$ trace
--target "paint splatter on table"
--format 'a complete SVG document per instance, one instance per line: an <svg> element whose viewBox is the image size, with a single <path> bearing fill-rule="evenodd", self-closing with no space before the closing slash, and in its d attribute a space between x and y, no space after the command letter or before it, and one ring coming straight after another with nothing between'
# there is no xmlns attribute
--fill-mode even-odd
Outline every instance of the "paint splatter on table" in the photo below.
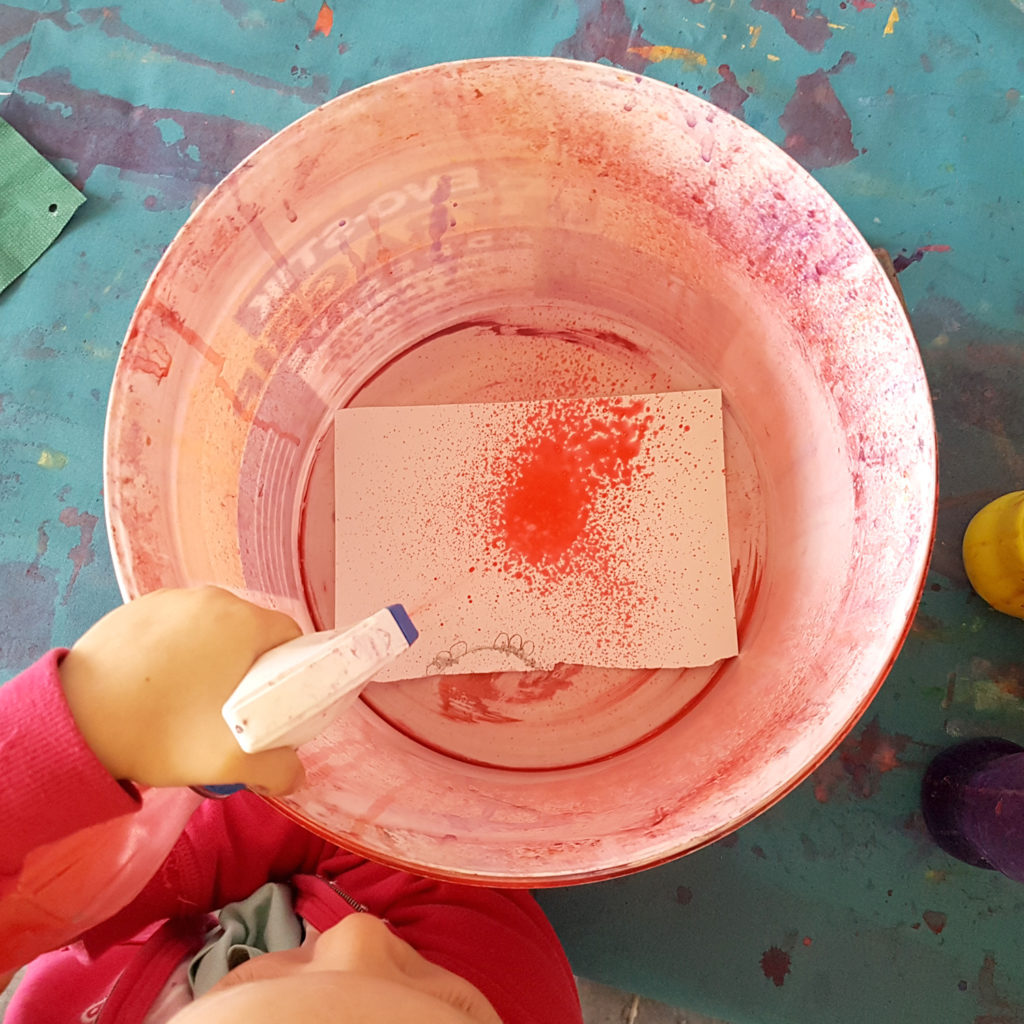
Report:
<svg viewBox="0 0 1024 1024"><path fill-rule="evenodd" d="M543 895L578 972L737 1022L906 1020L1011 1021L1024 1019L1024 973L1015 950L1024 890L998 876L965 868L936 852L923 831L915 793L931 754L957 738L994 732L1024 742L1024 647L1019 623L995 615L970 593L959 562L959 536L975 509L1000 493L1024 487L1024 325L1018 236L1024 186L1018 162L1024 138L1019 41L1024 15L1014 3L918 5L866 0L699 2L616 0L405 5L399 19L385 0L345 6L326 0L230 0L97 6L70 0L0 1L0 112L90 198L57 243L0 300L0 636L0 663L8 676L54 643L68 643L119 598L103 529L101 469L104 408L120 340L149 272L190 211L231 167L278 129L327 99L384 75L441 60L505 53L550 54L611 63L701 94L772 138L822 182L870 241L892 253L932 385L940 437L942 498L932 570L916 626L872 709L811 780L755 822L706 851L631 878Z"/></svg>

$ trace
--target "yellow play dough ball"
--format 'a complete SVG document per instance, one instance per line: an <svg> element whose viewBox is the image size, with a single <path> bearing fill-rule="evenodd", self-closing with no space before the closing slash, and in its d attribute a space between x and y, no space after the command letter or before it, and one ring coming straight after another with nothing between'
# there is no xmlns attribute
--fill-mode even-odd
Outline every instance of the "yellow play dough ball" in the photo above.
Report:
<svg viewBox="0 0 1024 1024"><path fill-rule="evenodd" d="M976 592L995 609L1020 618L1024 618L1024 491L1017 491L1005 495L983 507L974 517L968 526L963 541L963 560L968 577Z"/></svg>

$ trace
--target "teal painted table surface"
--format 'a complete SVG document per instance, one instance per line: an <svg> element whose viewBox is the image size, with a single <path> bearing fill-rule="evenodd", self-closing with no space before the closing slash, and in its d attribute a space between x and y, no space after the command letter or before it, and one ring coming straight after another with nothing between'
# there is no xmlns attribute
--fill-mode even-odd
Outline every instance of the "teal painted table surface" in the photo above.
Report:
<svg viewBox="0 0 1024 1024"><path fill-rule="evenodd" d="M121 339L149 273L176 231L211 187L270 134L333 96L386 75L443 60L501 54L557 55L609 63L677 85L722 106L785 148L827 188L871 243L893 254L933 392L940 439L940 510L933 564L914 628L880 695L836 753L800 788L739 832L699 853L620 880L539 894L580 974L743 1024L896 1021L1024 1022L1024 968L1020 941L1024 888L997 875L963 867L937 851L923 830L916 797L923 768L934 753L958 737L996 733L1024 743L1024 624L993 613L968 589L958 545L969 516L989 498L1024 486L1024 285L1020 253L1024 220L1024 14L1012 0L731 0L507 0L503 4L452 0L283 0L140 0L100 7L73 0L0 3L0 113L83 190L88 199L53 246L0 297L0 665L8 677L54 644L68 644L119 598L104 529L101 466L104 411Z"/></svg>

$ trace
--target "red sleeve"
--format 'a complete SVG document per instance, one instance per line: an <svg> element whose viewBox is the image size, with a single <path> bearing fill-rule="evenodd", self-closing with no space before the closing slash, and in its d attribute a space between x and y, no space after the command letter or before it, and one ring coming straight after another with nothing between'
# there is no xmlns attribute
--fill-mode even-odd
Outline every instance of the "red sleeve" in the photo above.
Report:
<svg viewBox="0 0 1024 1024"><path fill-rule="evenodd" d="M17 876L27 852L83 828L136 810L140 805L139 792L114 780L87 746L72 717L61 687L58 668L66 650L54 650L0 688L0 768L4 780L0 790L0 821L4 822L4 838L0 848L0 891Z"/></svg>
<svg viewBox="0 0 1024 1024"><path fill-rule="evenodd" d="M0 787L0 819L6 823L0 851L0 900L15 888L27 853L86 828L145 808L137 788L115 781L86 744L73 719L61 688L58 668L66 650L55 650L0 688L0 769L5 783ZM315 871L320 858L334 854L336 848L289 821L252 793L241 792L225 800L207 800L195 811L170 854L144 889L128 906L85 935L92 951L130 937L154 921L178 914L212 910L247 896L267 880L287 880L295 872ZM184 799L197 799L184 790Z"/></svg>
<svg viewBox="0 0 1024 1024"><path fill-rule="evenodd" d="M129 938L152 921L179 915L216 910L230 902L244 899L267 881L289 881L294 874L316 874L322 860L335 855L337 848L290 821L259 797L243 790L223 800L208 799L194 813L173 850L149 884L131 904L84 936L87 949L94 955L114 943Z"/></svg>

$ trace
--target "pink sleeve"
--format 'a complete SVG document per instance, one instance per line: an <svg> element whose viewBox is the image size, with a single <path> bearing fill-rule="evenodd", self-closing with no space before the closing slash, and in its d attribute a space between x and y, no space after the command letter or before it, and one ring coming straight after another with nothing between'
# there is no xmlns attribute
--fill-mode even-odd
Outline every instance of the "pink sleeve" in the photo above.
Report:
<svg viewBox="0 0 1024 1024"><path fill-rule="evenodd" d="M0 787L0 819L7 823L0 849L0 901L15 890L26 855L40 846L69 836L82 829L139 810L143 803L135 786L116 782L87 746L72 717L61 688L58 667L66 651L55 650L0 688L0 765L5 783ZM143 890L130 904L85 935L90 952L131 936L154 921L173 915L211 910L246 896L268 880L285 880L298 871L314 871L321 857L333 854L336 848L289 821L255 795L243 791L224 801L207 800L195 811L169 856Z"/></svg>
<svg viewBox="0 0 1024 1024"><path fill-rule="evenodd" d="M130 937L151 922L168 917L215 910L230 902L245 898L267 881L287 881L295 874L316 874L321 861L338 853L337 848L290 821L254 793L241 791L223 800L208 799L195 811L180 839L153 879L131 904L84 936L86 947L92 955Z"/></svg>
<svg viewBox="0 0 1024 1024"><path fill-rule="evenodd" d="M0 771L4 780L0 790L0 821L4 821L4 839L0 847L0 897L17 876L27 852L91 825L131 812L140 806L139 795L134 787L122 785L113 779L87 746L72 717L61 688L58 667L66 651L54 650L0 688Z"/></svg>

